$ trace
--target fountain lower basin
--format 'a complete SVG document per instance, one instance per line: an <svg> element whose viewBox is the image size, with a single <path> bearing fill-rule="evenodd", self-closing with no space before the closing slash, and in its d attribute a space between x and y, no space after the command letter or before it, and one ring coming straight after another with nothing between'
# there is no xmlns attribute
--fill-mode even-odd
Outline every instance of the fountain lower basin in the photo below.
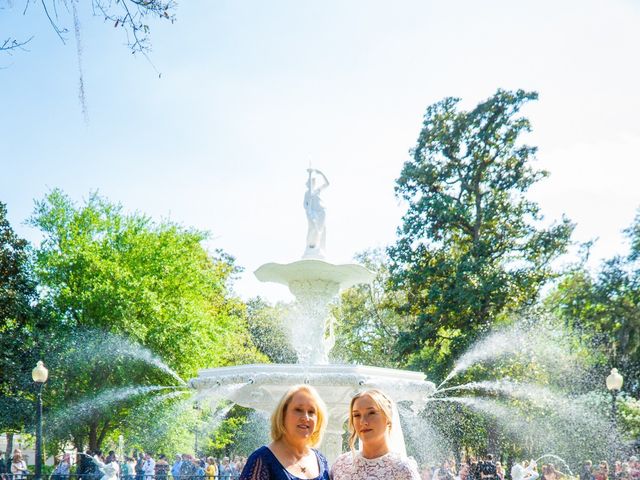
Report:
<svg viewBox="0 0 640 480"><path fill-rule="evenodd" d="M320 365L288 364L253 364L200 370L198 377L190 381L190 386L198 390L198 398L224 398L242 406L265 412L271 413L284 393L294 384L307 384L316 388L327 405L329 420L326 434L321 448L331 462L342 452L342 438L351 398L359 391L372 388L381 388L397 402L410 402L413 410L417 411L423 408L427 398L435 391L435 384L425 380L424 373L367 366L330 364Z"/></svg>

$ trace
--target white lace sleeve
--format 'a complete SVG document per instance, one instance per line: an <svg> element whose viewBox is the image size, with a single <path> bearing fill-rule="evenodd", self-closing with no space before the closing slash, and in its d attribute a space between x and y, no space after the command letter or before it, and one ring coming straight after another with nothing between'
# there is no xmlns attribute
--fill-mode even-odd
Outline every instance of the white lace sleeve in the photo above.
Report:
<svg viewBox="0 0 640 480"><path fill-rule="evenodd" d="M398 480L421 480L420 473L419 475L417 464L413 458L404 457L399 464L398 474L403 475L398 477Z"/></svg>

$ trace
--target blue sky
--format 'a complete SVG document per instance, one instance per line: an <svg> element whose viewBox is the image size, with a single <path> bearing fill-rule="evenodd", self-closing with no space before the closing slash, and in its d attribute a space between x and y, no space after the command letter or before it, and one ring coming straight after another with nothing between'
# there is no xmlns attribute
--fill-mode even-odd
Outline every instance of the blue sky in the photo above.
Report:
<svg viewBox="0 0 640 480"><path fill-rule="evenodd" d="M577 223L576 241L598 238L592 261L626 251L621 230L630 224L639 205L640 137L637 48L640 42L640 5L636 0L586 1L396 1L351 0L331 1L181 1L175 24L151 20L152 61L162 76L142 57L129 54L122 31L91 15L86 0L80 7L82 61L89 121L84 123L78 98L78 59L73 35L62 45L36 2L23 14L24 2L0 0L0 36L33 37L28 51L0 57L0 200L8 204L10 219L20 234L35 242L38 234L22 223L32 211L33 201L58 186L80 202L93 189L131 209L213 232L210 248L224 247L247 270L236 286L241 296L264 295L273 300L288 297L284 287L259 284L250 273L266 261L294 261L303 254L306 223L302 202L309 156L332 182L324 197L328 212L328 250L330 259L345 263L358 251L392 243L404 208L393 195L394 182L418 135L425 107L447 96L461 97L468 108L502 88L538 90L541 99L525 109L535 128L527 141L540 147L537 165L552 174L531 192L550 220L565 214ZM61 8L59 24L72 28L71 15Z"/></svg>

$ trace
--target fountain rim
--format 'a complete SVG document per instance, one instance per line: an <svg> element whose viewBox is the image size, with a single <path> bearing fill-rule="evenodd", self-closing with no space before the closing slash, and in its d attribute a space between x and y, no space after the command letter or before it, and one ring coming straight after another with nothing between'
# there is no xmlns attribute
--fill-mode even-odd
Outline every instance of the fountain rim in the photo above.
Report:
<svg viewBox="0 0 640 480"><path fill-rule="evenodd" d="M254 271L256 278L262 282L273 282L288 286L293 282L304 281L324 281L338 284L340 289L345 289L358 284L370 284L375 277L375 273L361 265L355 264L335 264L319 259L308 258L285 264L272 262L264 264Z"/></svg>
<svg viewBox="0 0 640 480"><path fill-rule="evenodd" d="M422 403L421 399L433 393L435 385L426 379L424 373L405 370L357 365L323 364L251 364L245 365L214 368L201 370L198 377L189 381L190 387L204 394L233 386L240 388L239 392L247 392L246 388L267 392L272 397L268 407L258 404L265 403L240 398L237 394L231 395L228 399L244 406L270 412L274 402L291 386L305 384L315 387L321 394L327 405L343 404L347 405L350 398L358 392L370 389L381 388L391 396L396 402L407 401Z"/></svg>
<svg viewBox="0 0 640 480"><path fill-rule="evenodd" d="M427 381L424 373L415 371L360 365L332 364L248 364L242 365L202 369L198 371L198 378L203 378L219 377L244 373L265 374L269 373L290 374L291 376L307 374L313 376L320 374L324 376L332 374L360 374L367 377L372 376L379 378L393 378L398 380L421 381Z"/></svg>

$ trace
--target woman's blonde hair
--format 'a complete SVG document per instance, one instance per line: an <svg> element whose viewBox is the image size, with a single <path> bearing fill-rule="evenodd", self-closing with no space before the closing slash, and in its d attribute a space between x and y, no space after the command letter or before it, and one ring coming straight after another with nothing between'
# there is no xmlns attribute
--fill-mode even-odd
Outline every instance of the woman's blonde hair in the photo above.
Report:
<svg viewBox="0 0 640 480"><path fill-rule="evenodd" d="M288 390L283 396L271 416L271 437L273 441L278 440L284 436L286 430L285 429L284 421L287 409L294 395L299 392L305 392L310 395L315 403L317 418L315 429L311 436L311 446L314 447L320 444L327 424L327 410L325 405L315 388L308 385L295 385Z"/></svg>
<svg viewBox="0 0 640 480"><path fill-rule="evenodd" d="M388 396L378 389L369 389L357 394L351 399L349 413L348 425L350 434L349 441L349 445L352 451L355 449L355 442L357 437L357 433L354 426L353 415L353 408L356 400L365 396L369 396L373 401L377 407L384 415L388 424L390 425L389 430L393 427L392 423L393 413L393 401Z"/></svg>

